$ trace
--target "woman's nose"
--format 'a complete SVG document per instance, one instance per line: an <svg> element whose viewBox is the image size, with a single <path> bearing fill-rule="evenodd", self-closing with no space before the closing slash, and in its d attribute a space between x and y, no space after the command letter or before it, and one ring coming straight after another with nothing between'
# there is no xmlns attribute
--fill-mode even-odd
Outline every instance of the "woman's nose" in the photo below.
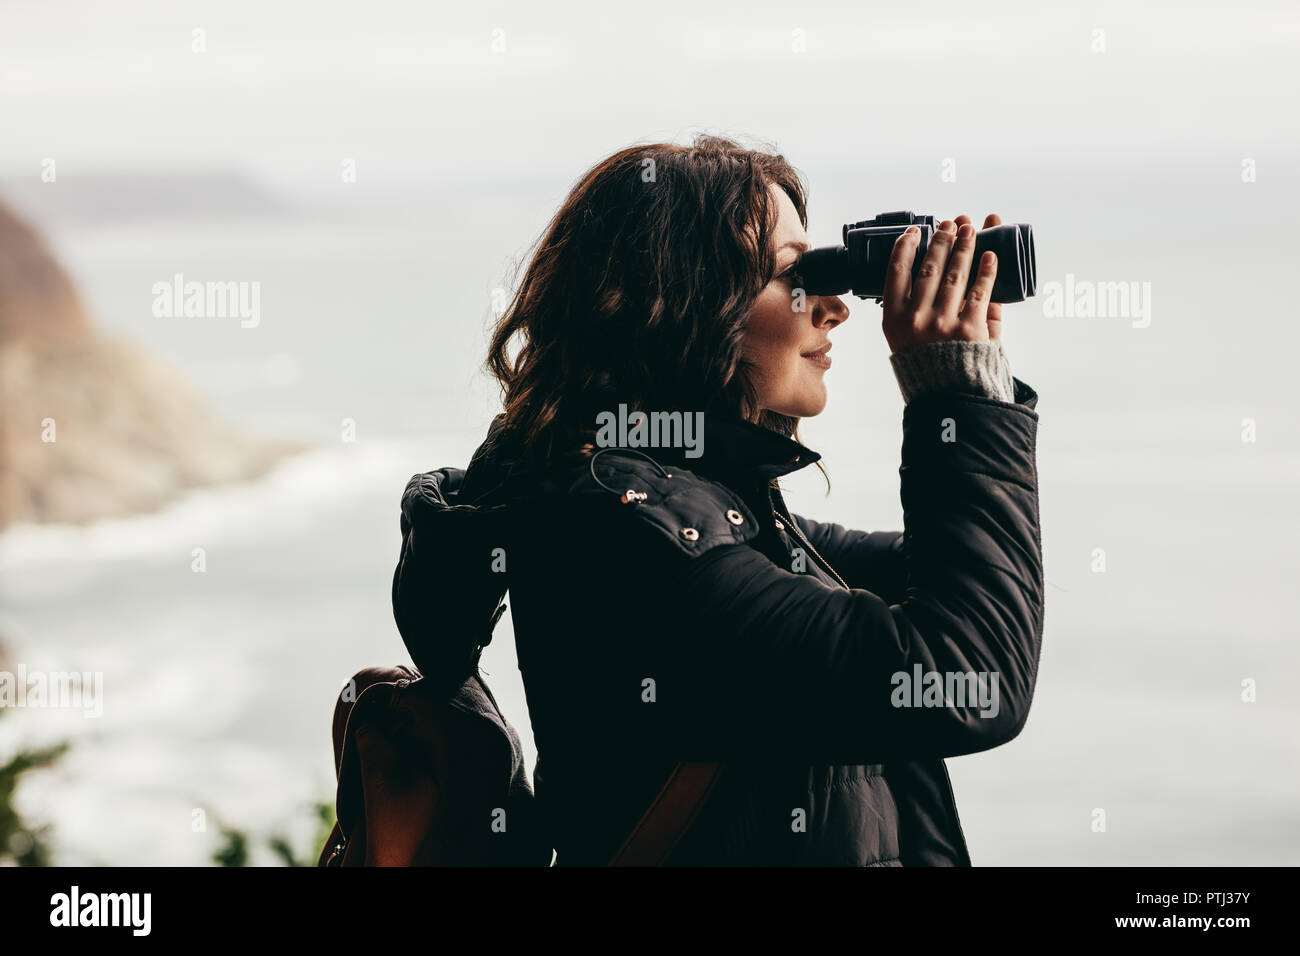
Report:
<svg viewBox="0 0 1300 956"><path fill-rule="evenodd" d="M846 320L849 315L848 306L837 296L818 296L813 311L812 319L814 326L832 328Z"/></svg>

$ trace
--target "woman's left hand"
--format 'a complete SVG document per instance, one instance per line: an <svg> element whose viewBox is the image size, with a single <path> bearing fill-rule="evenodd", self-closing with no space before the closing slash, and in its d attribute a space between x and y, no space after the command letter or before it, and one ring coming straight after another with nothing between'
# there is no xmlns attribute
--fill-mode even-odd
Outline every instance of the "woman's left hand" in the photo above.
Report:
<svg viewBox="0 0 1300 956"><path fill-rule="evenodd" d="M989 338L994 341L1000 341L1002 322L1002 303L989 302L987 309L987 323ZM986 217L982 228L987 229L1001 224L1000 216L994 213L990 213ZM956 217L954 221L959 229L961 225L972 223L968 215L963 214Z"/></svg>

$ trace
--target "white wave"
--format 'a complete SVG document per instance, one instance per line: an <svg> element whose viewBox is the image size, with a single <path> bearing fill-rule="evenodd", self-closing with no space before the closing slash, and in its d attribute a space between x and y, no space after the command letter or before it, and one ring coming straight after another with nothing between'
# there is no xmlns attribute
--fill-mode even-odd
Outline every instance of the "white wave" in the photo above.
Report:
<svg viewBox="0 0 1300 956"><path fill-rule="evenodd" d="M371 440L361 443L317 447L287 459L266 475L254 480L194 489L156 512L93 522L85 525L17 523L0 533L0 572L68 562L96 562L174 552L180 547L294 531L355 496L389 491L395 506L406 480L428 459L427 443L408 440Z"/></svg>

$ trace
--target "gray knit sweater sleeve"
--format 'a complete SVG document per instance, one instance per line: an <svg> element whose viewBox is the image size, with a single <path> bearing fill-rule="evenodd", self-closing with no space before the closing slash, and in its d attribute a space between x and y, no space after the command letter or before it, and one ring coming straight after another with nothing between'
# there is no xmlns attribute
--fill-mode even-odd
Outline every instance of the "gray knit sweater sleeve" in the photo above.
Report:
<svg viewBox="0 0 1300 956"><path fill-rule="evenodd" d="M1007 358L1000 341L947 341L926 343L905 348L891 355L891 362L905 402L909 403L919 395L933 391L951 389L983 395L1004 402L1014 402L1015 389Z"/></svg>

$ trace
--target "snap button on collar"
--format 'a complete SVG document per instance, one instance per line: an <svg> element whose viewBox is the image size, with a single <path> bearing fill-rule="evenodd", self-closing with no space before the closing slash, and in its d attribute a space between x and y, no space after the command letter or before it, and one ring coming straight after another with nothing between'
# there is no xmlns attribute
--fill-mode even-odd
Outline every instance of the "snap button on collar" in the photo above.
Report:
<svg viewBox="0 0 1300 956"><path fill-rule="evenodd" d="M744 519L740 512L734 509L729 509L726 513L727 520L734 525L738 526L743 523Z"/></svg>
<svg viewBox="0 0 1300 956"><path fill-rule="evenodd" d="M697 529L688 527L680 530L681 536L686 540L691 541L695 541L699 539L699 533Z"/></svg>

